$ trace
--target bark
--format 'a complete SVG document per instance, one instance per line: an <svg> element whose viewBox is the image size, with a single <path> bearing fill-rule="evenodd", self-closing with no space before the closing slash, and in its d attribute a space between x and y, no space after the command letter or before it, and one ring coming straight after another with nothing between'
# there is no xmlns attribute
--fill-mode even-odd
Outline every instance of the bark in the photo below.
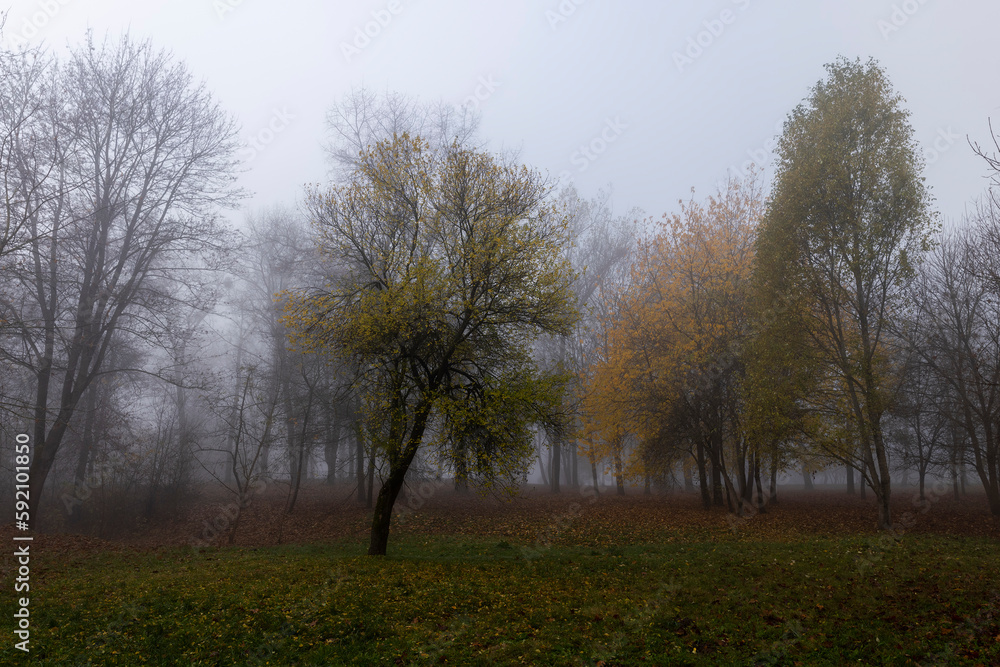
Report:
<svg viewBox="0 0 1000 667"><path fill-rule="evenodd" d="M778 501L776 486L776 482L778 470L778 461L776 456L772 456L771 459L770 475L769 500L770 503L777 503Z"/></svg>
<svg viewBox="0 0 1000 667"><path fill-rule="evenodd" d="M466 451L464 443L460 443L456 445L455 460L455 469L454 490L457 494L464 495L468 493L468 479Z"/></svg>
<svg viewBox="0 0 1000 667"><path fill-rule="evenodd" d="M578 464L578 445L575 441L571 447L571 485L573 489L579 489Z"/></svg>
<svg viewBox="0 0 1000 667"><path fill-rule="evenodd" d="M365 453L363 433L363 428L359 419L355 423L355 460L356 466L355 471L357 486L357 502L364 505L367 497L365 480L366 480L364 467Z"/></svg>
<svg viewBox="0 0 1000 667"><path fill-rule="evenodd" d="M696 447L696 460L698 468L699 480L702 502L704 509L710 509L712 505L712 499L710 494L706 466L707 465L704 445L700 440Z"/></svg>
<svg viewBox="0 0 1000 667"><path fill-rule="evenodd" d="M369 457L368 461L367 480L367 485L365 503L366 508L372 508L373 504L375 460L375 456L373 452Z"/></svg>
<svg viewBox="0 0 1000 667"><path fill-rule="evenodd" d="M625 488L623 470L623 464L620 443L615 442L614 453L615 477L617 491L617 495L621 496L625 496Z"/></svg>
<svg viewBox="0 0 1000 667"><path fill-rule="evenodd" d="M551 448L551 458L550 471L551 489L552 493L560 493L560 472L561 450L561 439L557 433L550 436Z"/></svg>
<svg viewBox="0 0 1000 667"><path fill-rule="evenodd" d="M431 406L429 402L425 401L416 407L413 427L400 454L396 457L390 457L389 464L390 470L387 478L380 489L374 509L368 555L377 556L385 556L387 547L393 506L404 483L406 474L419 448L430 412Z"/></svg>
<svg viewBox="0 0 1000 667"><path fill-rule="evenodd" d="M97 388L93 387L86 395L86 413L82 439L74 478L75 484L83 484L86 479L89 460L95 435L95 426L97 403L96 398ZM69 515L66 519L70 525L77 525L82 517L79 503L73 503L69 508Z"/></svg>
<svg viewBox="0 0 1000 667"><path fill-rule="evenodd" d="M590 465L595 496L599 496L599 485L597 468L596 464L596 460L592 454L588 456Z"/></svg>
<svg viewBox="0 0 1000 667"><path fill-rule="evenodd" d="M339 446L340 446L341 424L340 420L333 416L328 420L327 439L324 448L324 459L327 465L327 473L326 484L331 485L336 484L337 461Z"/></svg>
<svg viewBox="0 0 1000 667"><path fill-rule="evenodd" d="M726 504L723 494L722 472L720 467L716 462L716 453L713 446L708 449L711 458L712 478L712 486L713 504L716 506L723 506Z"/></svg>
<svg viewBox="0 0 1000 667"><path fill-rule="evenodd" d="M541 432L537 432L535 438L536 447L539 467L543 485L548 486L549 484L549 478L544 464L545 460L545 457L543 449L543 440Z"/></svg>
<svg viewBox="0 0 1000 667"><path fill-rule="evenodd" d="M767 501L764 494L760 467L758 458L755 464L755 474L754 474L757 490L757 506L760 512L764 512Z"/></svg>

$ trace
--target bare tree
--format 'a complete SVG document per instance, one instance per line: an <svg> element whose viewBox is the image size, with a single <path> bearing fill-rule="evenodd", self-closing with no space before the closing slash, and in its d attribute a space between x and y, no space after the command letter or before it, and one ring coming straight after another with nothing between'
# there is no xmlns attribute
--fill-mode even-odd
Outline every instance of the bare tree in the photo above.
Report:
<svg viewBox="0 0 1000 667"><path fill-rule="evenodd" d="M272 381L269 388L255 376L255 368L247 367L239 393L234 396L236 408L227 424L227 430L232 433L232 449L227 452L231 484L223 482L224 486L236 496L236 506L228 539L229 544L233 544L243 511L250 503L252 497L266 477L266 473L261 464L262 453L274 440L274 428L279 399L276 385Z"/></svg>
<svg viewBox="0 0 1000 667"><path fill-rule="evenodd" d="M3 344L3 357L27 370L33 378L34 453L30 487L31 515L37 517L41 493L74 412L88 387L103 371L116 332L154 339L162 324L155 315L174 303L175 265L181 257L196 256L225 243L213 210L235 204L240 194L233 188L237 135L234 121L217 106L203 85L195 85L187 68L145 42L137 43L127 36L115 41L96 42L92 36L71 52L68 61L52 74L59 104L49 105L49 116L38 162L27 166L23 183L42 183L34 190L22 187L28 243L14 254L18 269L10 273L11 292L0 295L3 318L15 324L11 345Z"/></svg>
<svg viewBox="0 0 1000 667"><path fill-rule="evenodd" d="M475 139L480 121L478 114L467 107L458 107L441 102L423 103L402 94L388 91L381 96L370 89L361 87L350 92L328 110L326 118L331 137L325 146L335 180L347 180L357 167L359 155L363 150L379 141L388 140L405 133L420 137L436 149L455 144L471 148L479 148Z"/></svg>
<svg viewBox="0 0 1000 667"><path fill-rule="evenodd" d="M943 408L955 427L956 435L951 438L951 463L956 469L963 460L966 443L974 466L984 486L994 519L1000 524L1000 372L1000 284L991 279L996 255L982 249L990 246L989 234L1000 220L996 201L986 197L974 213L973 226L944 239L929 261L914 298L918 309L910 335L911 345L944 391L949 403ZM992 252L1000 251L1000 247L993 247Z"/></svg>
<svg viewBox="0 0 1000 667"><path fill-rule="evenodd" d="M634 208L623 215L615 215L613 208L613 191L610 187L589 200L581 198L573 186L562 190L559 200L569 220L571 241L564 247L564 254L576 273L572 287L577 301L577 307L583 316L570 335L544 338L537 347L536 354L545 366L562 367L578 375L587 373L587 369L602 352L602 342L607 344L605 328L609 307L627 280L637 239L634 222L642 217L642 213ZM556 428L547 433L551 450L550 487L553 492L559 492L562 473L563 445L569 444L569 479L573 487L579 485L579 444L575 439L565 444L567 434L564 429ZM568 397L571 403L565 406L569 424L578 425L583 386L576 386ZM592 481L596 490L598 457L591 441L584 452L591 469ZM623 478L617 475L620 492L624 493Z"/></svg>
<svg viewBox="0 0 1000 667"><path fill-rule="evenodd" d="M0 214L0 261L24 249L31 237L28 233L28 221L52 196L52 190L45 186L58 179L62 156L55 145L59 129L53 126L55 110L53 104L57 82L51 57L38 49L14 52L0 49L0 202L3 208Z"/></svg>

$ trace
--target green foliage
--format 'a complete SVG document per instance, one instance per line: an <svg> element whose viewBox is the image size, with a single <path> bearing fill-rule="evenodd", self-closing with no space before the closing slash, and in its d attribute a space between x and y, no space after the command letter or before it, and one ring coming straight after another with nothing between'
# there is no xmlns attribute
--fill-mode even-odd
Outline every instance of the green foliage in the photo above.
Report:
<svg viewBox="0 0 1000 667"><path fill-rule="evenodd" d="M893 91L884 71L874 62L839 60L827 66L828 77L816 84L809 98L789 115L778 149L779 160L774 191L758 235L755 272L760 304L762 350L789 359L785 374L775 374L772 395L776 404L784 401L787 390L797 384L802 391L796 398L817 414L833 420L825 431L839 434L830 440L841 444L849 433L859 444L856 458L853 443L827 448L828 453L859 466L881 501L880 525L888 528L889 467L880 423L894 389L894 327L904 305L905 286L914 274L914 263L928 246L934 227L931 199L920 175L923 164L900 96ZM811 382L779 385L806 370L813 375ZM777 407L771 413L789 413Z"/></svg>
<svg viewBox="0 0 1000 667"><path fill-rule="evenodd" d="M473 454L475 477L492 482L498 473L510 480L528 462L528 425L553 419L544 409L560 405L565 377L541 374L530 360L530 346L539 334L568 334L578 317L570 284L574 274L560 251L567 238L567 222L546 203L549 190L540 174L457 145L435 153L420 139L405 134L362 151L353 182L324 193L313 191L309 204L323 253L331 260L331 282L325 289L289 295L286 322L295 330L294 341L301 349L329 353L359 370L355 381L373 445L389 460L389 477L379 497L373 529L373 553L384 552L384 544L376 545L375 532L387 529L392 504L428 428L451 434L455 458Z"/></svg>

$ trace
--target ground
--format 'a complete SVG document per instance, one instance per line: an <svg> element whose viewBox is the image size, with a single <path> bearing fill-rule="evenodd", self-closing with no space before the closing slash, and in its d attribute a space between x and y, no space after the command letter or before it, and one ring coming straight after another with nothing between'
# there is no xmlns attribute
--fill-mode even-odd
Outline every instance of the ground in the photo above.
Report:
<svg viewBox="0 0 1000 667"><path fill-rule="evenodd" d="M188 506L175 517L150 522L139 532L109 540L63 534L41 534L32 542L31 591L32 662L39 664L536 664L540 665L801 664L1000 665L1000 543L983 496L974 494L957 501L949 493L915 504L913 489L896 491L894 512L900 527L892 536L875 532L875 504L836 490L779 490L779 502L751 517L736 520L720 508L704 511L696 494L643 495L639 489L622 498L606 491L598 498L569 489L558 495L527 486L513 499L455 493L450 487L428 483L418 488L428 498L401 503L385 558L364 557L370 515L344 488L313 485L302 491L293 515L282 517L285 490L275 484L253 501L242 518L235 548L226 546L225 526L227 497L218 494ZM11 590L15 564L10 553L3 560L3 588ZM2 537L10 541L14 527L6 526Z"/></svg>

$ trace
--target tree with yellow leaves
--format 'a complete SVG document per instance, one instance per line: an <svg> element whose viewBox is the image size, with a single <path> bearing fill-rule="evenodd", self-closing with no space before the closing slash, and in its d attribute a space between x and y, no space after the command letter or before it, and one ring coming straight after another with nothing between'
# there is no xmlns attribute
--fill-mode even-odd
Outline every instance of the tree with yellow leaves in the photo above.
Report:
<svg viewBox="0 0 1000 667"><path fill-rule="evenodd" d="M548 188L539 173L457 145L433 152L423 140L403 134L364 149L349 185L309 193L309 206L322 250L334 267L328 286L288 296L287 322L298 332L294 340L301 349L327 351L360 369L354 383L364 406L369 439L388 465L374 508L369 555L385 555L393 506L413 458L433 433L443 438L445 456L449 455L448 443L460 443L470 474L487 484L520 475L533 452L530 425L557 419L565 377L556 372L542 373L534 364L529 350L539 333L568 333L577 317L570 285L573 274L559 252L566 235L566 223L547 202Z"/></svg>
<svg viewBox="0 0 1000 667"><path fill-rule="evenodd" d="M698 463L704 502L709 503L706 468L710 464L716 503L725 499L734 513L742 513L744 501L750 499L753 477L759 474L758 452L751 448L744 430L740 385L744 371L743 351L749 337L748 314L754 237L763 202L758 181L753 177L745 181L733 180L706 202L683 202L680 215L665 216L656 233L641 245L631 287L611 329L609 355L599 363L591 382L590 411L594 432L610 445L620 441L622 429L627 427L643 443L634 459L640 468L651 460L674 462L677 456L665 456L664 449L686 449ZM735 485L729 471L736 470Z"/></svg>

